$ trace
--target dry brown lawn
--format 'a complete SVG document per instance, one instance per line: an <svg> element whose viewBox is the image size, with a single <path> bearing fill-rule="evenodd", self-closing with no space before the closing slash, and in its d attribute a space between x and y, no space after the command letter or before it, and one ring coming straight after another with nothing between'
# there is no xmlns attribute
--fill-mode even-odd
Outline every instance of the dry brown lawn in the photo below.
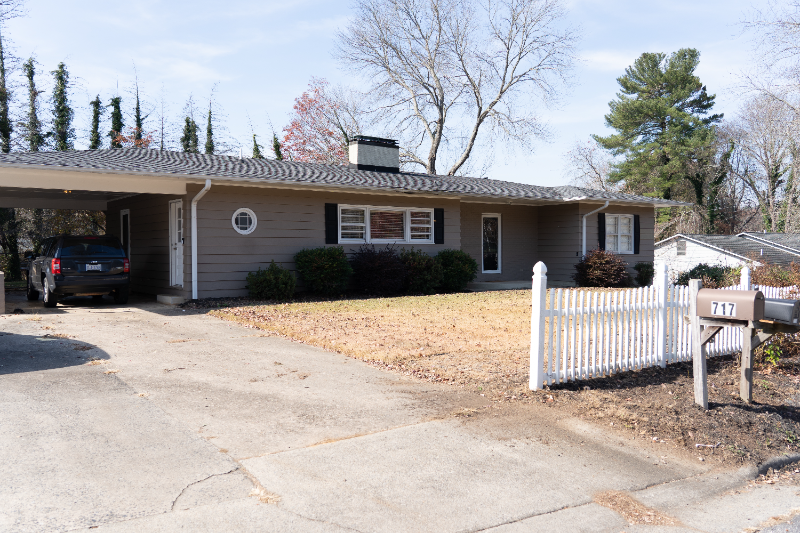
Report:
<svg viewBox="0 0 800 533"><path fill-rule="evenodd" d="M530 332L530 290L364 299L260 305L248 304L211 311L216 316L258 328L268 333L286 337L433 380L463 384L474 384L478 387L496 389L499 385L506 390L524 391L528 378Z"/></svg>

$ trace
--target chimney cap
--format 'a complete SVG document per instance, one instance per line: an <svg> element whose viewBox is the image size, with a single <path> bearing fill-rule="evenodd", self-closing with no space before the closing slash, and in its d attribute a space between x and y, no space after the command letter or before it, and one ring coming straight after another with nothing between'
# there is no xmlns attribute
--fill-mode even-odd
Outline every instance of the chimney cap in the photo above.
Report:
<svg viewBox="0 0 800 533"><path fill-rule="evenodd" d="M388 139L384 138L374 137L363 135L357 135L352 137L352 139L349 144L360 143L365 143L382 145L392 147L398 147L398 141L393 139Z"/></svg>

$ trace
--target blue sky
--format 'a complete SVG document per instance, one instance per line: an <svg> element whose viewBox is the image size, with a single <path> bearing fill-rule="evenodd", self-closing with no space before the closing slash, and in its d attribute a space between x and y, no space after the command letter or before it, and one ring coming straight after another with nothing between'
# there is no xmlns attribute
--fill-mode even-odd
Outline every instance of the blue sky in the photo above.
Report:
<svg viewBox="0 0 800 533"><path fill-rule="evenodd" d="M284 0L279 2L243 0L213 1L168 1L146 0L118 3L83 0L30 0L26 16L10 22L5 32L17 57L35 56L42 72L39 77L44 89L49 89L49 73L63 60L77 82L73 96L77 112L78 148L87 146L88 102L98 93L105 102L118 91L125 99L132 84L135 63L143 96L156 105L162 90L175 120L191 93L200 107L206 105L211 89L216 83L216 99L224 110L229 137L247 144L251 135L247 116L264 142L271 133L269 120L279 132L288 121L294 99L302 93L312 76L327 78L332 83L357 85L359 81L340 69L331 55L337 30L345 27L351 14L347 1ZM738 74L752 68L751 35L742 34L738 25L753 4L748 1L684 1L574 0L566 2L569 23L582 29L574 80L558 107L541 110L553 134L550 142L537 142L533 153L499 151L488 174L491 178L553 186L565 182L564 155L577 140L586 140L591 133L606 133L603 117L617 90L616 80L641 52L671 52L682 47L697 47L702 53L698 76L717 97L716 111L733 115L744 95L739 86Z"/></svg>

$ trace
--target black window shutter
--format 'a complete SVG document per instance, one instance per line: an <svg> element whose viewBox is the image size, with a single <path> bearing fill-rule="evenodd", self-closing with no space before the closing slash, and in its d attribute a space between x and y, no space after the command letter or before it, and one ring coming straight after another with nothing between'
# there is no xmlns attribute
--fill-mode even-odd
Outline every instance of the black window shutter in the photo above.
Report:
<svg viewBox="0 0 800 533"><path fill-rule="evenodd" d="M634 236L633 234L634 242L634 254L640 254L640 215L634 215L633 228Z"/></svg>
<svg viewBox="0 0 800 533"><path fill-rule="evenodd" d="M338 244L338 204L330 203L325 203L325 244Z"/></svg>
<svg viewBox="0 0 800 533"><path fill-rule="evenodd" d="M434 244L444 244L444 208L434 208Z"/></svg>
<svg viewBox="0 0 800 533"><path fill-rule="evenodd" d="M598 245L600 250L605 250L606 242L606 228L605 213L598 213Z"/></svg>

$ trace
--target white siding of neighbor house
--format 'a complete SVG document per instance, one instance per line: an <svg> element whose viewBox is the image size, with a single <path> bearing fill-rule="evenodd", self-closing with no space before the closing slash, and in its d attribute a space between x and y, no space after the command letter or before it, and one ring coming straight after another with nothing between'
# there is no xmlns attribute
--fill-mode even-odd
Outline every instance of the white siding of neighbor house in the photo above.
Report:
<svg viewBox="0 0 800 533"><path fill-rule="evenodd" d="M674 279L679 273L686 271L702 263L712 265L736 267L744 265L746 261L735 256L697 243L686 238L686 255L677 256L677 243L679 239L673 239L655 248L655 266L662 263L666 264L670 279Z"/></svg>

